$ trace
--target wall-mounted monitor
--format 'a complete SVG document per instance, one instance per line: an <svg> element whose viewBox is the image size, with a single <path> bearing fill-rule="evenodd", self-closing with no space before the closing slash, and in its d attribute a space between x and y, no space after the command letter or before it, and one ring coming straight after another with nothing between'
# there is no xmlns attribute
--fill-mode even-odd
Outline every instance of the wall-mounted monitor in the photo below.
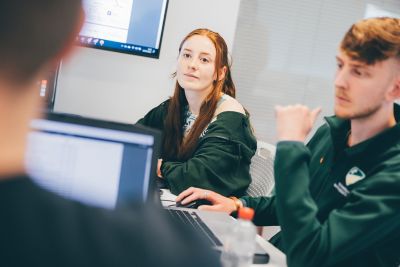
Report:
<svg viewBox="0 0 400 267"><path fill-rule="evenodd" d="M137 55L155 58L159 57L161 43L168 3L168 0L83 0L86 16L84 25L77 39L77 43L83 46Z"/></svg>

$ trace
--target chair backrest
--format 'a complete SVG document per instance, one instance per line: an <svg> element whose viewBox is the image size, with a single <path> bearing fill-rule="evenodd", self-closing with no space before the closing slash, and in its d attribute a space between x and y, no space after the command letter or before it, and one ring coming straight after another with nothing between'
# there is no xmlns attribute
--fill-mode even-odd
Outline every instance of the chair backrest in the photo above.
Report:
<svg viewBox="0 0 400 267"><path fill-rule="evenodd" d="M275 150L276 150L275 146L264 142L258 141L257 144L257 150L251 161L250 170L252 181L249 186L246 192L249 196L255 197L262 196L269 196L273 189L275 183L274 178L274 166Z"/></svg>

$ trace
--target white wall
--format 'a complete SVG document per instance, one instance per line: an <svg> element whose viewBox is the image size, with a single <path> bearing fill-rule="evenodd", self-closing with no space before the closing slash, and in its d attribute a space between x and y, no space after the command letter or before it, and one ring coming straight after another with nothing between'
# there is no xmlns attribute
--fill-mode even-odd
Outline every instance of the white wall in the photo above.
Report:
<svg viewBox="0 0 400 267"><path fill-rule="evenodd" d="M55 111L118 121L129 122L134 122L152 108L160 103L172 94L174 84L169 74L174 73L179 43L187 33L196 28L206 27L218 32L223 36L232 50L233 43L240 2L240 0L170 0L166 20L160 56L159 60L88 48L77 48L73 57L63 62L59 77L54 109Z"/></svg>
<svg viewBox="0 0 400 267"><path fill-rule="evenodd" d="M323 122L323 116L333 115L334 91L333 81L336 68L336 62L335 57L339 43L350 26L357 21L365 17L368 9L372 4L378 9L384 11L390 11L393 15L400 14L400 0L359 0L355 1L341 0L304 0L300 1L286 0L243 0L240 8L234 42L233 55L235 60L232 70L238 92L237 96L239 101L247 108L251 115L251 120L258 139L271 143L276 143L276 134L274 106L301 103L313 108L319 106L323 108L316 127Z"/></svg>

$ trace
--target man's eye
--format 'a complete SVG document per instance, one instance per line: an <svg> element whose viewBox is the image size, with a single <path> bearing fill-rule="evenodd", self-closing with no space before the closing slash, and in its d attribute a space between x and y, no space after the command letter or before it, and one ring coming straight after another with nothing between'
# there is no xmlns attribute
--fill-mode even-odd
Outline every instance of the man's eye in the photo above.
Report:
<svg viewBox="0 0 400 267"><path fill-rule="evenodd" d="M357 76L362 76L363 74L363 72L358 69L353 69L353 73Z"/></svg>

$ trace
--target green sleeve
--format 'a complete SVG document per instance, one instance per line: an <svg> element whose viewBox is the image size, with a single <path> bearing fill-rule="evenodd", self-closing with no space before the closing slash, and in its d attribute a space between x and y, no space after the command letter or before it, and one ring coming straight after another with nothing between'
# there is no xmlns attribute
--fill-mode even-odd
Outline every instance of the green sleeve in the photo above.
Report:
<svg viewBox="0 0 400 267"><path fill-rule="evenodd" d="M167 113L169 100L167 100L151 110L142 118L137 121L137 123L145 126L154 128L158 129L162 131L164 127L164 120Z"/></svg>
<svg viewBox="0 0 400 267"><path fill-rule="evenodd" d="M328 266L335 265L363 254L381 242L389 239L391 235L398 234L400 230L400 216L399 212L400 202L399 194L400 190L399 176L400 170L400 164L388 164L381 166L385 171L372 174L351 190L346 203L343 207L332 210L326 221L320 222L317 218L318 207L311 196L308 188L309 180L309 168L310 152L306 146L299 142L280 142L277 147L275 166L276 190L276 207L278 219L282 228L281 232L287 255L288 266Z"/></svg>
<svg viewBox="0 0 400 267"><path fill-rule="evenodd" d="M260 226L267 226L278 225L275 206L276 199L274 195L270 197L255 197L245 196L240 198L245 201L246 206L254 209L255 215L253 221L255 225Z"/></svg>
<svg viewBox="0 0 400 267"><path fill-rule="evenodd" d="M212 190L226 196L242 196L247 188L251 179L249 173L249 162L243 161L239 153L241 144L223 138L215 137L209 137L201 143L192 158L184 162L165 162L162 166L162 174L167 180L172 193L177 194L192 186Z"/></svg>

